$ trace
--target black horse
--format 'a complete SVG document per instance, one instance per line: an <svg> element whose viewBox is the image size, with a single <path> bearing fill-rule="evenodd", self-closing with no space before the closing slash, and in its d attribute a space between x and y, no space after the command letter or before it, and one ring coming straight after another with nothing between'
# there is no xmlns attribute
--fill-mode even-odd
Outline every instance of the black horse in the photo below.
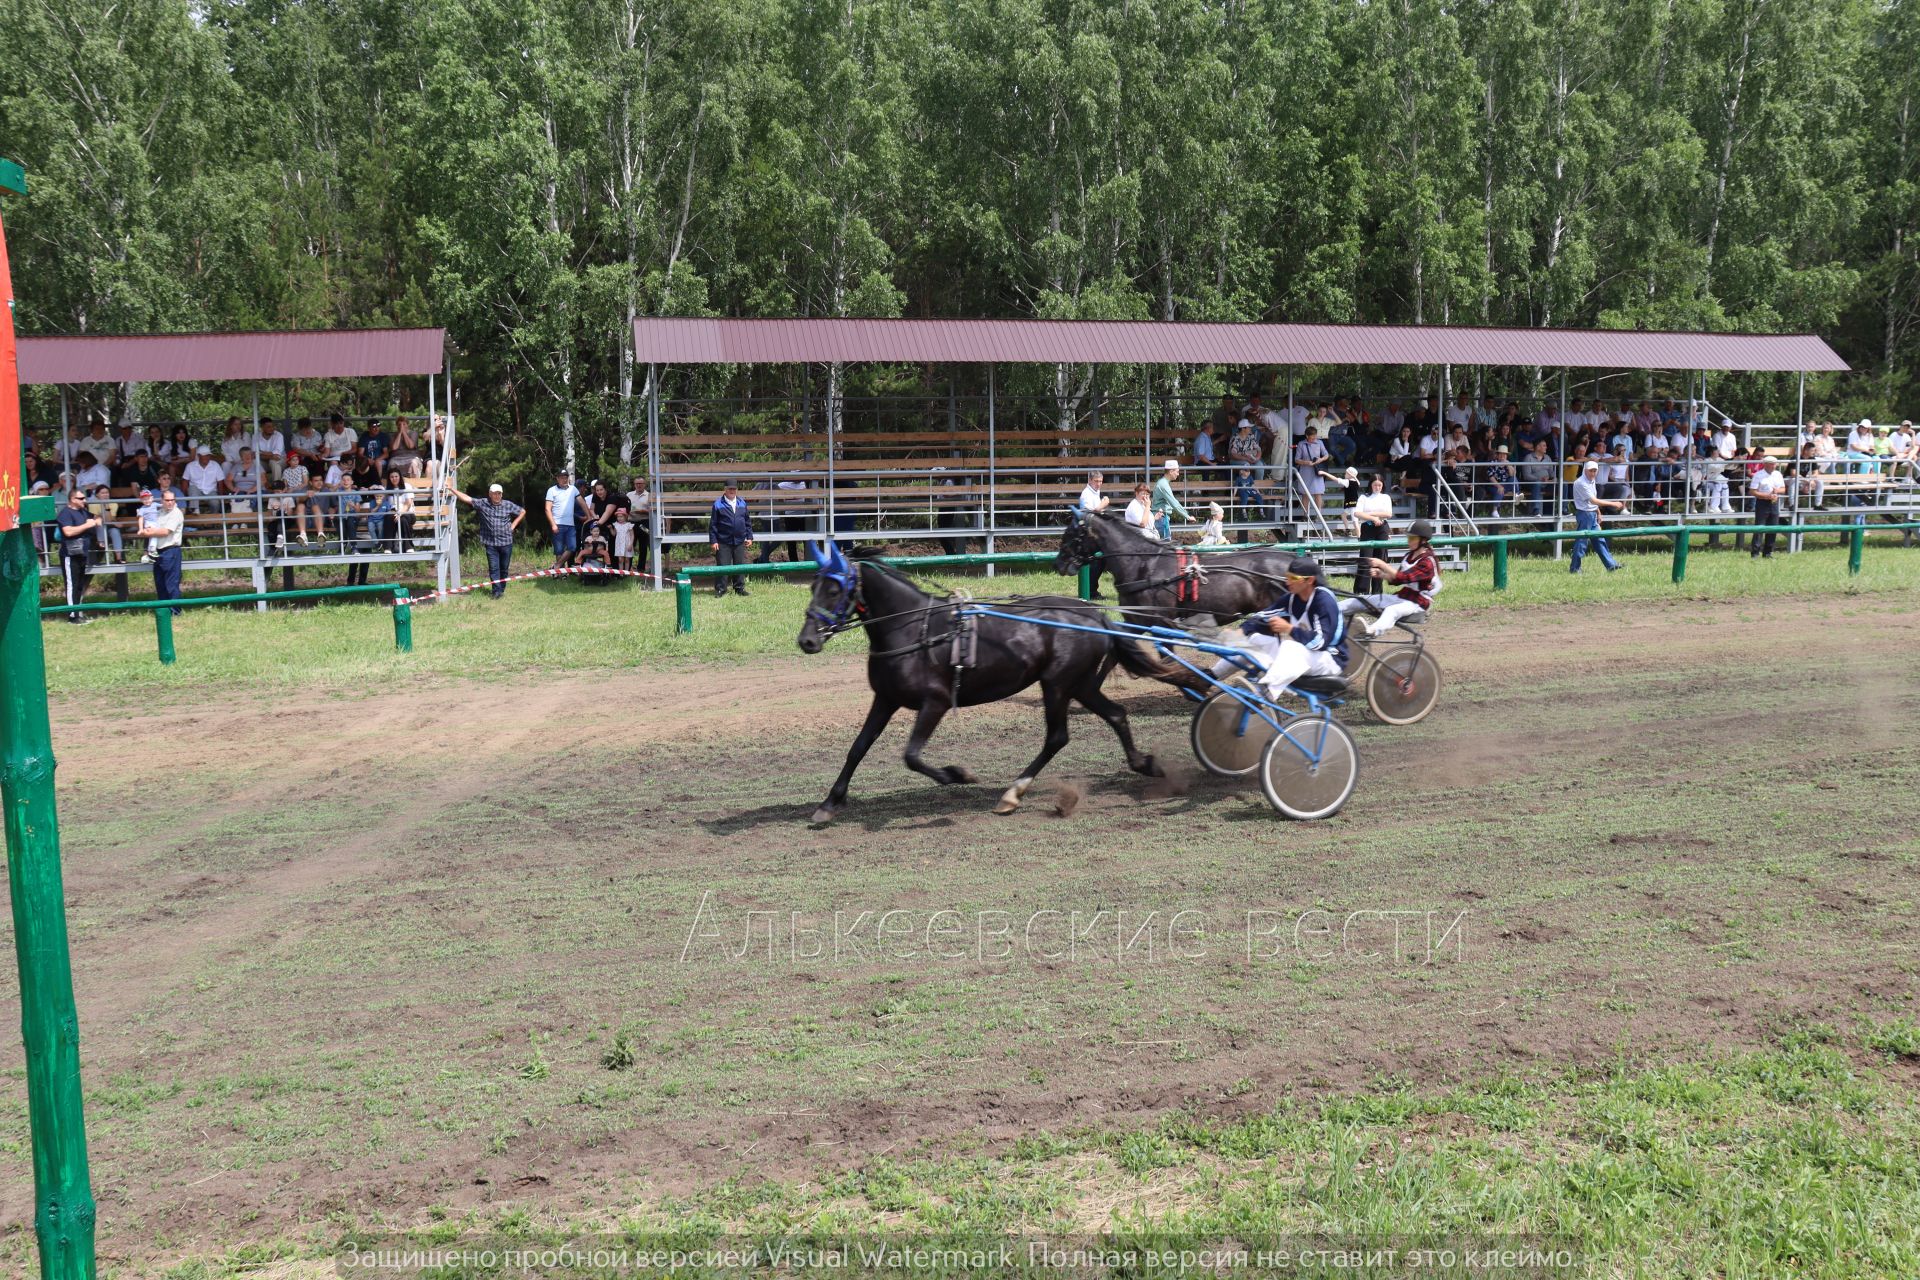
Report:
<svg viewBox="0 0 1920 1280"><path fill-rule="evenodd" d="M1130 619L1172 622L1181 617L1211 614L1216 622L1223 622L1271 607L1280 594L1293 554L1279 549L1184 555L1179 549L1143 533L1111 513L1086 513L1075 507L1064 530L1054 564L1057 574L1074 574L1099 552Z"/></svg>
<svg viewBox="0 0 1920 1280"><path fill-rule="evenodd" d="M1134 670L1140 661L1104 635L991 617L960 618L957 603L934 598L879 559L856 554L851 560L833 543L811 546L819 571L797 644L805 653L818 653L837 631L862 626L869 640L868 678L875 698L828 797L811 817L816 824L828 821L845 805L850 777L896 711L904 707L917 713L903 756L908 767L943 785L978 782L974 774L962 766L931 767L920 755L942 718L953 708L999 701L1040 683L1046 720L1046 736L1040 752L1001 797L995 813L1012 813L1040 771L1068 741L1067 704L1075 700L1113 727L1134 772L1159 775L1154 759L1136 749L1124 708L1102 692L1102 683L1118 660ZM1072 598L1044 596L993 606L1035 618L1084 625L1099 625L1099 616Z"/></svg>

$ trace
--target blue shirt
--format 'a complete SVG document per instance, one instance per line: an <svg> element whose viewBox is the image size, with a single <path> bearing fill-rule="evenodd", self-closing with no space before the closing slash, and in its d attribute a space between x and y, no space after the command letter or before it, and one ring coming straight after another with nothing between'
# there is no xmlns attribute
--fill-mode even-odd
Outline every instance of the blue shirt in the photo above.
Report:
<svg viewBox="0 0 1920 1280"><path fill-rule="evenodd" d="M1317 586L1304 601L1289 591L1272 607L1243 621L1242 630L1248 634L1257 634L1266 630L1266 622L1278 613L1294 624L1290 636L1310 650L1328 652L1344 666L1348 656L1345 625L1337 597L1326 586Z"/></svg>

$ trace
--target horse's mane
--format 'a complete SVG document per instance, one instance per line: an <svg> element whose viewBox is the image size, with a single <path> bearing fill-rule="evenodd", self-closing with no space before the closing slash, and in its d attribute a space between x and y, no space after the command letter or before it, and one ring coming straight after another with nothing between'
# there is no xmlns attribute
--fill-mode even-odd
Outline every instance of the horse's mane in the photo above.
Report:
<svg viewBox="0 0 1920 1280"><path fill-rule="evenodd" d="M1142 545L1143 549L1171 549L1172 544L1150 536L1139 528L1126 521L1123 514L1107 510L1082 514L1084 520L1101 522L1108 528L1117 530Z"/></svg>

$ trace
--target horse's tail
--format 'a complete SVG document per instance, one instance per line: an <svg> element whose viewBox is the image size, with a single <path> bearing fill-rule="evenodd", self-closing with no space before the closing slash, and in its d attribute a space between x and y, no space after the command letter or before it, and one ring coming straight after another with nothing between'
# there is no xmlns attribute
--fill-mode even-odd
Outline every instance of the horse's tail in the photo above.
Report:
<svg viewBox="0 0 1920 1280"><path fill-rule="evenodd" d="M1115 637L1113 648L1120 665L1131 675L1175 685L1202 688L1207 683L1191 670L1168 657L1151 642L1141 637Z"/></svg>

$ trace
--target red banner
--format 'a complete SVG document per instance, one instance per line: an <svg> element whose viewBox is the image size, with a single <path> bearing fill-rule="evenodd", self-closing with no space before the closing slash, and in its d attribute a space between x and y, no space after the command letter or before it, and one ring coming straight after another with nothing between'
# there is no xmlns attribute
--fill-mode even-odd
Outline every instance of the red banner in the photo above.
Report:
<svg viewBox="0 0 1920 1280"><path fill-rule="evenodd" d="M20 405L15 337L12 315L13 294L3 226L0 224L0 533L17 528L20 499L24 482L21 475L22 451Z"/></svg>

